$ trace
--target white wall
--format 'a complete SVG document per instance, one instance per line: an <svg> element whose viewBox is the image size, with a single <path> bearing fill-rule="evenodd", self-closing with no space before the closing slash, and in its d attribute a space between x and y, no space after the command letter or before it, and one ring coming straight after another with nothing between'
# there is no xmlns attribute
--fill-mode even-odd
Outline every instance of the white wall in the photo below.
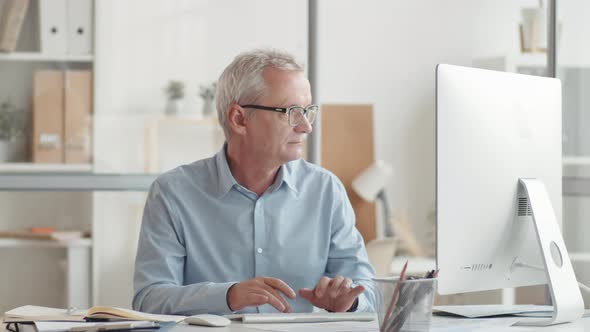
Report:
<svg viewBox="0 0 590 332"><path fill-rule="evenodd" d="M257 47L275 47L285 49L304 59L307 51L307 3L299 0L280 1L264 0L249 1L165 0L101 0L96 2L96 78L95 141L94 153L96 170L100 172L117 172L136 173L144 171L144 147L145 121L150 117L164 112L165 102L163 88L170 79L184 80L187 85L186 109L182 116L195 115L202 105L197 96L199 85L213 83L238 52ZM132 292L132 278L137 238L144 201L142 194L129 194L101 193L94 196L94 304L130 307ZM180 139L177 144L190 147L199 143Z"/></svg>
<svg viewBox="0 0 590 332"><path fill-rule="evenodd" d="M396 172L395 180L388 188L388 192L398 213L406 213L420 239L424 240L427 216L434 207L435 144L434 129L434 92L435 64L446 63L471 66L473 58L500 55L514 55L519 51L518 26L521 5L535 5L537 1L491 0L457 0L445 1L423 0L409 1L341 0L337 1L320 1L319 54L319 78L322 102L374 103L375 140L376 158L383 159L393 164Z"/></svg>
<svg viewBox="0 0 590 332"><path fill-rule="evenodd" d="M324 0L319 2L319 80L321 95L314 98L321 103L374 103L375 157L391 162L397 171L394 182L388 186L388 195L393 198L396 212L407 214L421 240L425 241L427 218L434 206L434 70L437 62L470 65L476 57L517 55L519 51L518 28L521 7L537 5L536 0L425 0L403 1L353 0ZM200 101L195 95L199 86L216 80L222 69L240 51L259 46L271 46L286 49L305 59L307 44L307 6L305 1L296 0L284 1L261 0L253 1L233 1L99 0L97 4L96 108L97 122L105 125L96 129L95 162L99 171L139 172L143 170L142 140L143 116L163 113L165 99L162 90L168 79L182 79L188 84L187 115L200 108ZM142 201L142 195L129 197L96 195L95 214L95 240L94 275L96 279L94 303L128 306L131 298L131 274ZM562 42L582 43L581 37L564 36ZM567 59L577 59L578 53L572 51ZM588 29L585 20L577 23Z"/></svg>
<svg viewBox="0 0 590 332"><path fill-rule="evenodd" d="M569 141L563 145L570 147L569 151L574 151L578 154L590 155L590 115L588 95L587 91L590 85L590 45L588 37L590 33L590 2L582 0L558 1L558 14L562 23L562 33L559 42L558 65L568 67L581 67L585 69L577 72L580 76L569 79L579 83L578 89L564 93L578 99L567 103L577 106L577 109L564 109L564 126L568 123L571 134L566 136ZM564 235L569 252L590 252L590 243L586 236L590 230L590 196L564 196ZM590 278L590 262L574 262L573 265L578 279L587 285ZM572 166L564 167L564 175L586 177L590 176L590 166ZM590 302L590 294L582 293L587 307ZM565 84L569 83L566 76Z"/></svg>

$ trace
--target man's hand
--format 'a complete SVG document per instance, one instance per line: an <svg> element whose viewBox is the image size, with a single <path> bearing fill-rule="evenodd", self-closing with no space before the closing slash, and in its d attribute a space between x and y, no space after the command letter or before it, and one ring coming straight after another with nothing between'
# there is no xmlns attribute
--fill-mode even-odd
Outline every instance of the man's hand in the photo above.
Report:
<svg viewBox="0 0 590 332"><path fill-rule="evenodd" d="M332 278L323 276L314 289L303 288L299 290L299 294L315 306L329 311L338 312L345 312L349 310L357 297L365 290L364 286L360 285L350 289L353 280L339 276Z"/></svg>
<svg viewBox="0 0 590 332"><path fill-rule="evenodd" d="M259 306L265 304L269 304L276 308L279 312L290 312L291 308L287 301L283 298L282 293L292 300L296 297L295 292L284 282L280 279L267 277L258 277L253 279L248 280L235 284L228 289L227 298L227 302L231 311L236 311L248 306Z"/></svg>

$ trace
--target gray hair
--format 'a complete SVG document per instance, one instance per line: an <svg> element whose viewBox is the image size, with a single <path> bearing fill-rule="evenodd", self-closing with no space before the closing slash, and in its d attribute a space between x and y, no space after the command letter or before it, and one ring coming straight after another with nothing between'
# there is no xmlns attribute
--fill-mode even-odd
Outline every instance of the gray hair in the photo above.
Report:
<svg viewBox="0 0 590 332"><path fill-rule="evenodd" d="M257 49L245 52L236 56L230 65L226 67L218 80L216 92L216 105L219 122L224 131L226 139L229 138L229 127L227 123L227 111L232 103L245 104L254 104L259 99L264 96L267 91L266 83L262 77L263 71L267 68L274 68L286 71L303 71L304 67L290 54L284 51L273 49Z"/></svg>

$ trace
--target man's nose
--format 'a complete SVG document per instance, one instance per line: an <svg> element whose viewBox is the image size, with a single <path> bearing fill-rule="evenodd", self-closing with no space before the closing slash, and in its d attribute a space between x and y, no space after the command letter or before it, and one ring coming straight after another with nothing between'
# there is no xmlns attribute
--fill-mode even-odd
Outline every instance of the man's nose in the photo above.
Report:
<svg viewBox="0 0 590 332"><path fill-rule="evenodd" d="M311 133L313 129L311 125L306 117L303 117L303 121L294 127L294 130L299 133L307 133L307 134Z"/></svg>

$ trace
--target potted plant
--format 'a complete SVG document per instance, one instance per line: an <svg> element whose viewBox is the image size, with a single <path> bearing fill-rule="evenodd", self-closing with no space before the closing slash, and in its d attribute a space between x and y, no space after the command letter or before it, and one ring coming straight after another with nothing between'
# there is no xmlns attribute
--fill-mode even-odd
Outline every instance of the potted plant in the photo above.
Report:
<svg viewBox="0 0 590 332"><path fill-rule="evenodd" d="M213 113L214 109L213 103L215 96L216 87L216 83L215 82L207 86L200 85L200 90L199 95L203 100L204 104L203 105L202 116L206 117Z"/></svg>
<svg viewBox="0 0 590 332"><path fill-rule="evenodd" d="M165 111L166 115L177 115L182 108L182 100L185 95L185 84L181 81L171 80L165 89L165 92L168 98L166 107Z"/></svg>
<svg viewBox="0 0 590 332"><path fill-rule="evenodd" d="M9 100L0 104L0 162L12 162L23 161L26 148L26 135L27 113L21 110L18 110Z"/></svg>

